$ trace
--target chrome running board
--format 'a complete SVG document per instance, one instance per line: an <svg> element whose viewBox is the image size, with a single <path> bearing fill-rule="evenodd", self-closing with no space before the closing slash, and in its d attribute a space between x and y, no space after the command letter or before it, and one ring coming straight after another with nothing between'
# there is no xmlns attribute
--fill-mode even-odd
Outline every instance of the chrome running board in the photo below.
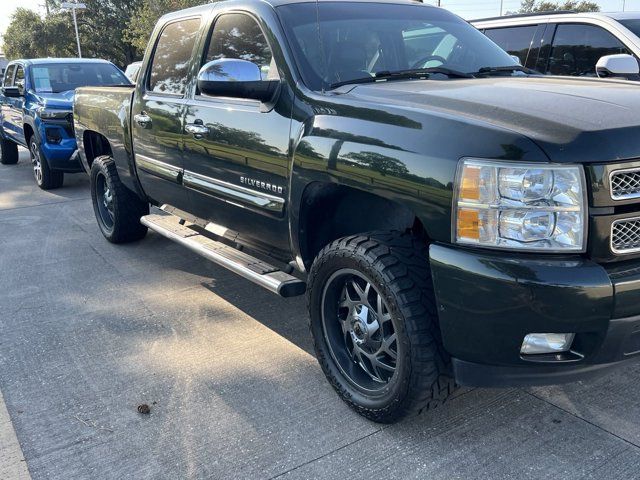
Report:
<svg viewBox="0 0 640 480"><path fill-rule="evenodd" d="M152 230L217 264L283 297L291 297L301 295L305 292L306 286L305 282L269 264L228 245L200 233L194 229L187 223L181 225L181 219L173 215L159 214L151 214L141 217L141 223Z"/></svg>

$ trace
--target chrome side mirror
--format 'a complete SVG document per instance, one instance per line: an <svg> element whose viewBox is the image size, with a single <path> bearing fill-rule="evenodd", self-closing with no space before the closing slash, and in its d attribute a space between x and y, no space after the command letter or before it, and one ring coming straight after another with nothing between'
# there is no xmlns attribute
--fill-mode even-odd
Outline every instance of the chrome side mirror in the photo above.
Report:
<svg viewBox="0 0 640 480"><path fill-rule="evenodd" d="M615 55L602 56L597 63L596 70L597 76L601 78L613 78L618 77L622 78L637 77L640 72L640 67L637 60L634 56L626 54L619 54Z"/></svg>
<svg viewBox="0 0 640 480"><path fill-rule="evenodd" d="M198 74L197 81L200 92L205 95L259 100L263 102L272 101L278 90L281 80L263 80L260 68L255 64L246 60L225 58L209 62L202 67Z"/></svg>

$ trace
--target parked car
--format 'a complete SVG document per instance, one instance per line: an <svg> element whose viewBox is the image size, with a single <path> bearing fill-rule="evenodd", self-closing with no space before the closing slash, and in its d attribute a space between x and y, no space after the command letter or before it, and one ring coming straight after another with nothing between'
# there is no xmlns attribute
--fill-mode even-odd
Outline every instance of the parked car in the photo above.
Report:
<svg viewBox="0 0 640 480"><path fill-rule="evenodd" d="M153 32L135 88L79 88L74 107L75 132L82 164L90 176L93 207L100 230L109 242L120 243L143 239L148 228L282 296L306 294L317 359L336 392L360 414L382 423L432 408L449 398L455 385L494 386L553 384L588 377L640 354L640 118L640 91L632 82L533 76L475 28L447 11L412 1L364 2L300 2L296 0L228 0L163 16Z"/></svg>
<svg viewBox="0 0 640 480"><path fill-rule="evenodd" d="M119 69L108 61L87 59L47 59L18 60L10 62L3 78L0 100L0 164L15 164L18 160L18 145L29 148L35 178L39 187L46 190L62 186L64 173L82 172L82 168L77 158L76 140L73 131L72 108L75 88L88 85L129 85L130 83Z"/></svg>
<svg viewBox="0 0 640 480"><path fill-rule="evenodd" d="M604 13L584 13L562 12L505 16L471 21L471 23L509 53L518 57L522 65L548 75L597 77L597 63L605 56L618 55L616 73L632 80L638 80L638 60L640 56L640 12ZM607 72L603 70L602 74L606 76Z"/></svg>
<svg viewBox="0 0 640 480"><path fill-rule="evenodd" d="M141 67L142 62L141 61L137 61L130 64L126 67L125 71L125 75L131 82L135 83Z"/></svg>

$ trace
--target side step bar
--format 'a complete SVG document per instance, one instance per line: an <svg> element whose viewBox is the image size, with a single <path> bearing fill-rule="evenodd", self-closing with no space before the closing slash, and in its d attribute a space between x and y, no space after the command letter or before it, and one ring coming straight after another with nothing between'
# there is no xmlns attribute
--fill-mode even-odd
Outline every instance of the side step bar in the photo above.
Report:
<svg viewBox="0 0 640 480"><path fill-rule="evenodd" d="M306 286L305 282L237 249L204 235L193 229L187 224L182 225L179 218L172 215L151 214L141 217L141 222L152 230L210 260L283 297L291 297L301 295L305 292Z"/></svg>

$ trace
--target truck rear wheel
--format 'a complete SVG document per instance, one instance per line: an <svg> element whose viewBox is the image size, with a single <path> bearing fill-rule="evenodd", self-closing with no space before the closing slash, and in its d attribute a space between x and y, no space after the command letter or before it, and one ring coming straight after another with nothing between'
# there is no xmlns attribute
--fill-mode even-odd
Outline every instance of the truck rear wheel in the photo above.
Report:
<svg viewBox="0 0 640 480"><path fill-rule="evenodd" d="M17 145L9 140L0 137L0 163L5 165L9 165L16 164L19 157Z"/></svg>
<svg viewBox="0 0 640 480"><path fill-rule="evenodd" d="M45 156L43 155L35 136L33 136L30 141L30 152L34 175L36 181L39 187L44 190L49 190L58 188L63 185L64 177L63 172L55 171L51 169Z"/></svg>
<svg viewBox="0 0 640 480"><path fill-rule="evenodd" d="M456 388L450 370L450 362L441 342L426 244L408 233L373 233L339 239L323 249L316 258L309 274L308 297L311 330L318 360L327 378L342 399L360 414L376 422L389 423L408 415L431 409L444 402Z"/></svg>
<svg viewBox="0 0 640 480"><path fill-rule="evenodd" d="M112 158L106 156L96 157L92 165L90 175L92 201L96 218L101 231L107 240L113 243L126 243L142 239L147 234L147 227L140 223L140 217L149 214L149 204L141 199L123 185L118 176L115 164Z"/></svg>

